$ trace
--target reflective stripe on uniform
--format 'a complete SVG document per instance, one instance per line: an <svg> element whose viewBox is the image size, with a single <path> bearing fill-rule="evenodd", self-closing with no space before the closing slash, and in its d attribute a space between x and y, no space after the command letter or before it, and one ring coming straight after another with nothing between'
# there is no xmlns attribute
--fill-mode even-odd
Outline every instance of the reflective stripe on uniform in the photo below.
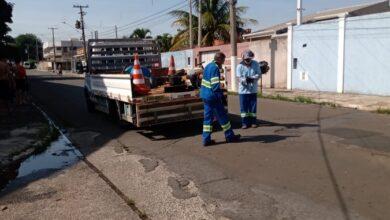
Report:
<svg viewBox="0 0 390 220"><path fill-rule="evenodd" d="M202 79L202 86L206 87L207 88L211 88L211 83L208 81L204 79Z"/></svg>
<svg viewBox="0 0 390 220"><path fill-rule="evenodd" d="M227 131L227 130L231 129L231 125L230 122L226 123L225 125L221 125L221 126L223 130L223 131Z"/></svg>
<svg viewBox="0 0 390 220"><path fill-rule="evenodd" d="M244 117L248 117L247 113L241 113L241 117L244 118Z"/></svg>
<svg viewBox="0 0 390 220"><path fill-rule="evenodd" d="M248 117L255 117L256 118L257 117L256 113L241 113L241 117L243 118Z"/></svg>
<svg viewBox="0 0 390 220"><path fill-rule="evenodd" d="M211 85L212 85L220 83L219 77L215 77L211 78Z"/></svg>
<svg viewBox="0 0 390 220"><path fill-rule="evenodd" d="M203 132L212 132L212 126L210 125L203 125Z"/></svg>

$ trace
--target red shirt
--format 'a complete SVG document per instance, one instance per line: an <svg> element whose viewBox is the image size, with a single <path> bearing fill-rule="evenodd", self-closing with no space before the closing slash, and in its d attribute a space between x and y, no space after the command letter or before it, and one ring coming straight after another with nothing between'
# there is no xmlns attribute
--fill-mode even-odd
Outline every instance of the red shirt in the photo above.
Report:
<svg viewBox="0 0 390 220"><path fill-rule="evenodd" d="M25 79L26 77L26 72L25 68L21 65L17 64L19 65L16 65L17 69L16 79L17 78L18 79Z"/></svg>

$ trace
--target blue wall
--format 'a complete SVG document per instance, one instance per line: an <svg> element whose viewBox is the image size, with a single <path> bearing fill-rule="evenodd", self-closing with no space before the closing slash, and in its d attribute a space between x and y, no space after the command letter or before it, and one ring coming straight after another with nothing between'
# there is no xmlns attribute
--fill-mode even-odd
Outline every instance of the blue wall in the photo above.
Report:
<svg viewBox="0 0 390 220"><path fill-rule="evenodd" d="M162 67L168 67L169 65L169 60L172 54L174 57L176 69L182 69L189 68L193 66L193 50L183 50L181 51L177 51L171 52L161 53L161 57ZM188 57L190 60L190 65L188 65Z"/></svg>
<svg viewBox="0 0 390 220"><path fill-rule="evenodd" d="M382 95L390 95L390 12L366 16L352 17L347 19L346 30L345 59L344 88L345 92L369 94Z"/></svg>
<svg viewBox="0 0 390 220"><path fill-rule="evenodd" d="M293 27L293 49L292 57L298 59L297 68L292 70L292 88L297 89L319 91L324 91L337 92L337 77L338 55L338 23L336 19L331 21L326 21L313 24L309 24ZM302 71L306 72L308 77L307 80L301 80L300 74Z"/></svg>

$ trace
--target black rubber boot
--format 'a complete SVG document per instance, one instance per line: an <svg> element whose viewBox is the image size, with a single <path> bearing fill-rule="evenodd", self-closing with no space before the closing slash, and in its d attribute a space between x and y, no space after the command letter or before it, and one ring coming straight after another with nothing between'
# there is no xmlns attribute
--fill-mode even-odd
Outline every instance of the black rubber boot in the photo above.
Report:
<svg viewBox="0 0 390 220"><path fill-rule="evenodd" d="M226 142L229 143L234 143L242 141L241 140L241 135L237 134L239 135L235 135L229 138L226 138Z"/></svg>
<svg viewBox="0 0 390 220"><path fill-rule="evenodd" d="M211 141L203 143L204 148L205 147L213 145L214 145L217 143L213 140L211 140Z"/></svg>

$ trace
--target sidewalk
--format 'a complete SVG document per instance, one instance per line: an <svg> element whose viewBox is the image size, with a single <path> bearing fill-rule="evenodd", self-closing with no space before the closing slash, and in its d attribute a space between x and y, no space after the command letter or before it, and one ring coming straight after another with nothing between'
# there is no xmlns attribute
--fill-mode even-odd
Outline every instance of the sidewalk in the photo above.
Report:
<svg viewBox="0 0 390 220"><path fill-rule="evenodd" d="M386 111L390 111L390 96L378 96L355 94L343 94L327 92L318 92L312 91L294 90L272 89L263 89L263 96L267 97L268 95L272 98L281 99L285 98L292 99L300 98L317 103L325 103L338 106L357 109L367 111L376 111L381 110Z"/></svg>
<svg viewBox="0 0 390 220"><path fill-rule="evenodd" d="M85 73L82 73L80 74L69 71L65 70L67 71L63 71L63 76L68 76L80 78L85 78Z"/></svg>

